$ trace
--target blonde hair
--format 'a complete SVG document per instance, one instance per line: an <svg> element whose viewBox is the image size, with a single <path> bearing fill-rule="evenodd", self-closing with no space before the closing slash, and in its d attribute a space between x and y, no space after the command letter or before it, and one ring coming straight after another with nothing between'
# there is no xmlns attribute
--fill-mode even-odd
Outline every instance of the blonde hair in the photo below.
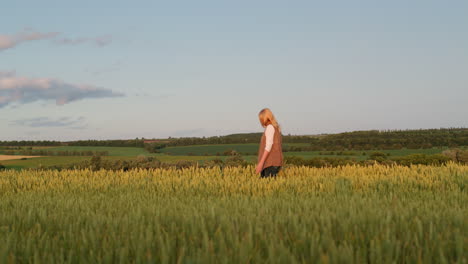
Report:
<svg viewBox="0 0 468 264"><path fill-rule="evenodd" d="M271 110L269 108L265 108L261 110L258 115L259 116L259 120L262 126L265 127L269 125L270 124L272 125L279 130L281 130L279 125Z"/></svg>

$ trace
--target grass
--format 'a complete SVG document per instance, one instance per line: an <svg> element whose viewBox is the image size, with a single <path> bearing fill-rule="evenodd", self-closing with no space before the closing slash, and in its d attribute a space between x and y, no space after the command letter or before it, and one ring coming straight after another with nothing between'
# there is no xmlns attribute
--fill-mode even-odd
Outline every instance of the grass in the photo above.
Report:
<svg viewBox="0 0 468 264"><path fill-rule="evenodd" d="M107 151L109 154L109 156L132 156L145 155L149 156L150 155L154 155L156 154L151 154L143 148L133 147L110 147L88 146L62 146L60 147L51 147L46 149L46 150L51 151Z"/></svg>
<svg viewBox="0 0 468 264"><path fill-rule="evenodd" d="M81 162L85 160L89 160L91 157L81 156L50 156L48 157L29 158L25 160L14 160L2 161L2 164L9 168L13 168L17 169L22 168L36 168L41 166L45 167L57 165L64 165L76 163ZM118 157L105 157L105 159L111 159L115 160L120 158Z"/></svg>
<svg viewBox="0 0 468 264"><path fill-rule="evenodd" d="M185 146L169 147L159 150L163 153L174 155L186 155L191 154L199 156L208 155L215 155L218 153L222 155L225 151L234 150L240 153L257 153L260 144L224 144L222 145L203 145ZM288 143L283 146L306 146L309 144L299 143Z"/></svg>
<svg viewBox="0 0 468 264"><path fill-rule="evenodd" d="M396 156L404 156L412 154L438 154L442 152L448 148L432 148L430 149L411 149L389 150L366 150L360 151L356 150L346 151L344 152L354 152L356 155L337 155L338 151L316 151L294 152L285 152L284 155L287 156L296 156L301 157L307 159L315 157L334 157L343 158L347 157L349 158L353 158L357 160L364 160L368 159L370 155L374 152L381 152L385 153L390 154L391 157ZM332 153L330 152L336 153L333 155L324 155L324 153Z"/></svg>
<svg viewBox="0 0 468 264"><path fill-rule="evenodd" d="M22 169L43 167L54 166L67 165L81 162L87 160L91 159L91 157L83 156L50 156L48 157L29 158L25 160L13 160L1 161L2 166L3 164L8 169ZM203 163L204 161L219 158L225 159L227 157L205 156L178 156L160 155L155 158L163 162L172 163L182 160L189 161L197 161ZM130 160L137 158L134 156L107 156L102 159L109 160Z"/></svg>
<svg viewBox="0 0 468 264"><path fill-rule="evenodd" d="M201 145L191 146L169 147L159 150L163 153L174 155L185 155L192 154L198 156L202 156L206 154L210 155L223 154L223 152L230 150L235 150L240 153L257 153L259 144L226 144L224 145ZM362 151L352 150L357 155L347 155L351 157L356 157L359 159L364 159L369 156L372 152L377 151L388 153L392 156L402 156L416 153L431 154L439 153L448 148L433 148L429 149L411 149L389 150L366 150ZM287 152L284 154L289 155L300 156L306 158L321 156L338 156L342 157L344 155L320 155L320 153L329 152L331 151L307 151L303 152ZM283 144L283 147L292 146L307 146L307 144L298 143L300 144ZM336 153L338 151L332 151ZM367 153L364 156L363 153Z"/></svg>
<svg viewBox="0 0 468 264"><path fill-rule="evenodd" d="M254 168L202 169L138 171L121 172L93 171L5 171L0 176L0 263L216 263L466 263L468 248L468 196L467 192L468 166L451 164L441 167L415 166L410 168L381 166L329 168L291 168L283 170L277 179L260 179L253 172Z"/></svg>
<svg viewBox="0 0 468 264"><path fill-rule="evenodd" d="M63 156L54 156L52 157L47 157L29 158L25 160L14 160L2 161L2 164L9 168L33 168L41 166L45 166L62 165L83 161L90 158L88 157Z"/></svg>
<svg viewBox="0 0 468 264"><path fill-rule="evenodd" d="M223 145L204 145L177 147L170 147L160 150L164 153L148 153L144 148L122 147L85 147L77 146L47 147L47 150L58 151L109 151L109 159L132 159L140 155L149 156L154 156L159 160L165 162L176 162L182 160L186 160L203 162L207 160L211 160L216 158L226 160L227 156L215 156L217 152L222 154L225 151L234 149L241 153L256 153L258 150L258 144L227 144ZM388 153L392 156L403 156L416 153L433 154L440 153L447 148L433 148L431 149L420 149L382 150L351 151L357 155L320 155L321 152L324 153L328 151L289 152L285 152L284 156L298 156L307 159L315 157L327 157L352 158L358 160L366 160L372 152L377 151ZM10 168L18 169L39 167L40 165L45 166L61 165L77 163L90 158L91 157L59 156L51 156L49 157L32 158L25 160L1 161L0 163ZM243 155L244 159L250 162L255 162L257 158L255 155ZM303 146L304 144L300 143L298 144L284 144L292 146ZM191 153L194 155L187 155Z"/></svg>
<svg viewBox="0 0 468 264"><path fill-rule="evenodd" d="M258 144L225 144L223 145L201 145L187 146L169 147L159 150L163 153L174 155L186 155L190 153L194 155L200 156L207 155L215 155L218 153L222 154L224 152L230 150L235 150L241 153L249 152L249 153L258 151Z"/></svg>
<svg viewBox="0 0 468 264"><path fill-rule="evenodd" d="M155 156L158 154L150 153L143 148L133 147L111 147L89 146L74 146L42 147L35 146L31 148L34 150L42 150L58 152L59 151L107 151L109 154L109 156L129 156L148 155ZM2 152L2 148L0 148L0 153Z"/></svg>

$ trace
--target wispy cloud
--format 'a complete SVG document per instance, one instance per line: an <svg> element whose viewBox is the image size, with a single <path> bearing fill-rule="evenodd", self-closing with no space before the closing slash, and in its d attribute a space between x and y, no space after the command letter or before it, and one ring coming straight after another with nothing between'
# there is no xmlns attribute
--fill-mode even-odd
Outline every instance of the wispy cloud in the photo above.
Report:
<svg viewBox="0 0 468 264"><path fill-rule="evenodd" d="M75 45L87 43L91 43L97 46L102 47L111 44L112 40L112 36L108 35L103 35L105 36L100 36L92 38L60 38L55 40L56 43L64 45Z"/></svg>
<svg viewBox="0 0 468 264"><path fill-rule="evenodd" d="M42 100L55 100L57 105L63 105L75 101L93 98L102 98L121 97L125 95L111 90L90 85L73 84L52 78L32 78L15 76L17 75L14 71L6 72L0 72L0 108L1 108L13 103L24 104L30 103Z"/></svg>
<svg viewBox="0 0 468 264"><path fill-rule="evenodd" d="M31 29L26 29L19 33L12 35L0 35L0 51L12 48L20 44L25 42L38 40L55 38L56 36L60 34L61 33L55 32L51 32L43 33L35 31Z"/></svg>
<svg viewBox="0 0 468 264"><path fill-rule="evenodd" d="M78 37L80 38L58 37L63 34L59 32L48 32L44 33L36 31L30 28L25 28L24 30L16 34L10 35L4 35L0 34L0 51L13 48L25 42L41 40L48 39L54 40L55 44L66 45L75 45L87 43L90 43L100 47L106 46L112 43L113 39L112 35L103 35L95 37Z"/></svg>
<svg viewBox="0 0 468 264"><path fill-rule="evenodd" d="M11 121L10 125L29 127L33 128L48 127L65 127L73 129L82 129L87 127L85 123L84 124L85 118L83 117L74 118L72 117L62 117L53 119L48 117L35 117L37 118L23 119Z"/></svg>

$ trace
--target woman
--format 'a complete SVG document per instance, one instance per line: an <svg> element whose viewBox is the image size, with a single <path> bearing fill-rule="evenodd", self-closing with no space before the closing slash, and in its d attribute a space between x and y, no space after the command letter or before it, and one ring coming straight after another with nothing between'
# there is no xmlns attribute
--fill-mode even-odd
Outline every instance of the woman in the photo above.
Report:
<svg viewBox="0 0 468 264"><path fill-rule="evenodd" d="M256 169L256 173L261 173L262 178L268 177L272 177L276 176L280 169L283 164L282 143L282 139L280 127L273 114L270 109L266 108L261 110L259 114L259 120L261 124L265 129L261 139L260 146L258 154L258 163Z"/></svg>

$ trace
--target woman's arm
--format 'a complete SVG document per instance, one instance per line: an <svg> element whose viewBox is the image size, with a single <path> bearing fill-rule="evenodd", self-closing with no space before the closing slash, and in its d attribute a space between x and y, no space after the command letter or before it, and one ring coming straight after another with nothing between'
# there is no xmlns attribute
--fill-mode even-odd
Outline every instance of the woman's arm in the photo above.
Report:
<svg viewBox="0 0 468 264"><path fill-rule="evenodd" d="M258 164L257 165L256 169L256 173L260 173L263 169L264 164L266 159L268 156L270 152L266 150L265 150Z"/></svg>
<svg viewBox="0 0 468 264"><path fill-rule="evenodd" d="M256 173L260 173L263 169L264 164L272 148L273 144L273 140L275 132L275 130L273 126L272 125L268 125L265 131L266 140L266 144L265 149L262 156L259 161L256 168Z"/></svg>

